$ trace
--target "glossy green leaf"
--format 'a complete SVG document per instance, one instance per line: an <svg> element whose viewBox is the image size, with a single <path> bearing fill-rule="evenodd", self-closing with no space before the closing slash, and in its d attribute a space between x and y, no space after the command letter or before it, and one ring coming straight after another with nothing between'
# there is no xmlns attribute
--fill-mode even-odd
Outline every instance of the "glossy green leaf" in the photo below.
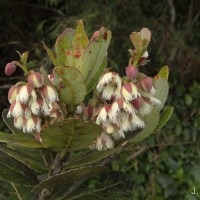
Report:
<svg viewBox="0 0 200 200"><path fill-rule="evenodd" d="M42 42L45 49L50 59L54 66L58 67L59 65L56 58L54 54L51 50L52 49L50 49L46 46L44 42Z"/></svg>
<svg viewBox="0 0 200 200"><path fill-rule="evenodd" d="M102 128L99 126L91 122L86 122L80 119L69 119L59 122L55 122L54 124L50 125L46 128L45 128L41 131L41 135L43 146L46 148L50 148L56 151L60 151L64 149L68 144L69 146L69 150L73 150L73 151L82 149L87 148L88 148L88 146L92 144L93 140L102 132Z"/></svg>
<svg viewBox="0 0 200 200"><path fill-rule="evenodd" d="M105 170L105 167L101 166L90 166L86 167L83 167L70 170L67 171L54 176L43 181L32 189L33 192L37 192L43 189L47 188L51 188L59 185L66 184L67 184L74 181L92 177L100 173Z"/></svg>
<svg viewBox="0 0 200 200"><path fill-rule="evenodd" d="M130 140L131 143L137 143L142 141L149 137L154 131L159 121L159 112L155 109L153 109L151 113L149 115L145 116L144 120L146 124L145 128L143 129L139 132L131 139Z"/></svg>
<svg viewBox="0 0 200 200"><path fill-rule="evenodd" d="M66 104L74 105L79 103L84 100L86 93L86 88L83 76L81 75L80 71L75 68L71 67L58 67L60 68L55 68L54 72L61 78L64 84L64 88L61 88L60 91L62 99Z"/></svg>
<svg viewBox="0 0 200 200"><path fill-rule="evenodd" d="M74 58L72 50L73 49L72 44L73 39L75 34L75 30L70 28L68 28L60 35L59 35L56 41L55 48L55 50L57 58L58 65L59 67L64 66L69 66L73 67L74 65Z"/></svg>
<svg viewBox="0 0 200 200"><path fill-rule="evenodd" d="M170 118L173 112L173 107L168 107L164 113L161 117L157 126L154 131L155 132L159 131L168 121Z"/></svg>
<svg viewBox="0 0 200 200"><path fill-rule="evenodd" d="M88 152L80 157L76 159L72 160L69 162L64 164L64 167L67 168L73 168L87 165L95 163L108 157L111 155L112 155L121 151L123 147L119 146L112 149L113 150L99 151L95 150Z"/></svg>
<svg viewBox="0 0 200 200"><path fill-rule="evenodd" d="M9 134L1 132L0 133L0 142L9 144L13 144L26 147L33 148L42 148L43 146L40 142L36 141L33 135L31 134L19 133L13 134Z"/></svg>
<svg viewBox="0 0 200 200"><path fill-rule="evenodd" d="M158 111L162 110L162 108L163 108L168 96L169 89L169 85L167 80L162 78L158 78L160 79L156 79L154 82L155 90L156 92L155 97L161 101L161 103L162 104L158 105L155 106Z"/></svg>
<svg viewBox="0 0 200 200"><path fill-rule="evenodd" d="M16 145L9 145L9 147L6 147L2 145L0 145L0 150L4 152L6 154L14 158L22 163L28 167L36 171L41 172L48 172L48 168L49 168L47 163L45 163L45 161L48 162L45 160L45 156L42 151L42 150L30 148L18 146Z"/></svg>
<svg viewBox="0 0 200 200"><path fill-rule="evenodd" d="M5 154L0 150L0 178L6 182L11 182L25 186L33 186L38 183L36 176L33 171L27 168L27 167L16 160Z"/></svg>
<svg viewBox="0 0 200 200"><path fill-rule="evenodd" d="M107 55L107 50L110 43L111 37L111 32L105 29L106 28L101 28L99 31L99 35L95 38L91 39L90 43L86 49L85 50L83 56L83 65L81 69L81 73L82 73L86 82L87 88L90 83L90 81L94 78L100 67L102 67L102 63L105 63L105 59ZM103 65L104 66L103 68L107 67Z"/></svg>

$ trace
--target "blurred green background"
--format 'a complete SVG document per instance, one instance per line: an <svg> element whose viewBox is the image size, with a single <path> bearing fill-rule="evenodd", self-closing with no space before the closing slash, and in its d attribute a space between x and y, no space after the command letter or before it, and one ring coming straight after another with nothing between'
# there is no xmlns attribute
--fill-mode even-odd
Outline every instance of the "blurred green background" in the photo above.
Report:
<svg viewBox="0 0 200 200"><path fill-rule="evenodd" d="M94 31L104 26L111 30L113 34L108 56L108 66L123 75L129 59L128 49L132 48L129 36L131 32L138 31L143 27L149 28L152 32L152 39L149 49L149 57L151 62L141 69L150 75L155 75L159 68L167 64L170 69L170 92L167 104L174 106L174 113L171 119L161 131L141 144L128 149L119 155L109 166L114 171L89 181L81 188L97 188L101 186L114 185L106 190L97 191L92 197L82 197L76 199L119 199L123 200L136 199L158 200L185 199L191 200L200 199L200 151L199 145L200 133L200 71L200 0L164 0L160 1L154 0L101 0L97 1L69 0L0 0L0 50L1 54L0 65L1 69L0 80L0 111L9 106L7 99L7 93L10 86L19 80L22 74L20 70L11 77L5 77L4 68L7 62L18 59L17 51L23 52L28 50L30 52L29 63L29 68L39 68L42 64L51 71L52 67L41 42L44 41L48 46L53 47L56 37L67 27L75 28L78 19L83 19L86 31L90 37ZM0 118L0 131L8 131L8 130ZM0 199L7 191L3 187L0 191ZM199 194L191 195L194 186ZM8 194L8 199L12 199L12 195Z"/></svg>

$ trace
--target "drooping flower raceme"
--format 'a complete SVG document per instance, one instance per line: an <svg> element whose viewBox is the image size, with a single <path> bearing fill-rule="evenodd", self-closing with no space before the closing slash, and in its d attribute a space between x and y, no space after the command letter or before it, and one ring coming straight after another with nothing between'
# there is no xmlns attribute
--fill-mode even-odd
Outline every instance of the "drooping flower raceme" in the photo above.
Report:
<svg viewBox="0 0 200 200"><path fill-rule="evenodd" d="M62 116L59 106L54 104L59 100L57 92L52 86L44 84L42 75L40 73L32 71L28 76L28 83L20 82L15 85L11 87L8 93L8 99L11 105L8 112L7 117L14 117L14 126L19 129L20 129L24 132L40 132L42 124L42 117L47 117L47 116L51 117L58 118Z"/></svg>
<svg viewBox="0 0 200 200"><path fill-rule="evenodd" d="M160 104L160 101L156 98L154 96L156 92L153 83L153 79L149 77L142 77L142 78L138 76L138 69L132 65L129 65L126 69L127 78L121 78L118 74L111 72L105 73L100 79L98 84L96 88L99 93L100 97L105 100L106 103L100 107L96 113L96 124L101 125L104 131L94 142L92 148L95 148L99 150L108 149L114 145L114 141L125 137L125 132L129 131L133 131L139 128L145 128L145 123L143 117L151 112L152 108L157 104Z"/></svg>

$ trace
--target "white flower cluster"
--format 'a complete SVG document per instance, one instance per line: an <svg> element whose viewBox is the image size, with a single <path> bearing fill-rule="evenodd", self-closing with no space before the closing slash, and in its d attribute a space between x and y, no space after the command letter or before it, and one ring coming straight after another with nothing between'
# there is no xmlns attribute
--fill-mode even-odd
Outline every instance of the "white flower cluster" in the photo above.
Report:
<svg viewBox="0 0 200 200"><path fill-rule="evenodd" d="M28 83L19 83L11 87L8 94L8 99L11 105L8 112L7 117L14 117L14 126L19 129L21 129L25 132L40 132L42 123L42 117L50 116L51 117L58 117L59 113L61 115L59 107L57 103L58 99L58 95L56 91L52 86L43 84L43 79L40 73L35 72L28 75Z"/></svg>
<svg viewBox="0 0 200 200"><path fill-rule="evenodd" d="M100 150L112 149L114 146L114 141L125 137L125 132L134 130L145 127L145 123L143 120L143 116L149 114L155 104L160 104L160 101L154 97L155 93L155 89L153 85L153 80L149 77L145 77L124 82L122 80L120 76L116 73L108 72L101 77L98 84L96 88L99 93L101 97L105 102L109 102L104 105L97 111L96 118L96 123L102 126L104 131L95 141L92 148Z"/></svg>

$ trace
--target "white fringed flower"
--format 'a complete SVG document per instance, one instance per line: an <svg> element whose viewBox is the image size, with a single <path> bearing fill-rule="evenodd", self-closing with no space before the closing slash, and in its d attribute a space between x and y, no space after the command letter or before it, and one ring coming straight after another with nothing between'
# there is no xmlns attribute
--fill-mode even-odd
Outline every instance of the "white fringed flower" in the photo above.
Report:
<svg viewBox="0 0 200 200"><path fill-rule="evenodd" d="M140 94L137 89L136 85L130 82L125 84L122 86L122 94L125 100L127 101L131 101L135 99L140 96Z"/></svg>
<svg viewBox="0 0 200 200"><path fill-rule="evenodd" d="M42 87L41 90L42 97L47 101L45 102L52 103L58 101L58 95L55 89L48 85L46 85Z"/></svg>
<svg viewBox="0 0 200 200"><path fill-rule="evenodd" d="M18 101L14 101L10 106L9 111L7 115L8 119L10 117L15 117L15 118L23 116L24 113L26 109L26 105L23 104Z"/></svg>
<svg viewBox="0 0 200 200"><path fill-rule="evenodd" d="M27 132L29 133L34 131L39 132L40 132L41 128L41 118L40 118L36 116L33 116L25 120L24 121L23 132Z"/></svg>
<svg viewBox="0 0 200 200"><path fill-rule="evenodd" d="M121 130L119 130L112 134L112 137L116 140L118 140L122 138L126 138L125 137L124 131L120 129Z"/></svg>
<svg viewBox="0 0 200 200"><path fill-rule="evenodd" d="M105 100L109 100L113 97L117 99L121 97L121 89L122 81L120 77L117 73L111 72L107 72L109 73L104 74L100 79L98 84L96 88L98 92L100 92L102 96Z"/></svg>
<svg viewBox="0 0 200 200"><path fill-rule="evenodd" d="M146 124L145 123L145 122L138 117L134 111L131 116L132 117L131 124L133 124L133 128L135 129L136 128L144 128Z"/></svg>
<svg viewBox="0 0 200 200"><path fill-rule="evenodd" d="M99 125L104 123L108 120L109 116L108 113L111 107L110 105L107 105L103 107L98 111L98 117L97 115L96 123Z"/></svg>
<svg viewBox="0 0 200 200"><path fill-rule="evenodd" d="M38 98L40 99L34 100L29 102L29 104L31 111L34 115L40 115L42 112L44 115L45 116L49 116L50 114L49 108L48 105L43 98Z"/></svg>
<svg viewBox="0 0 200 200"><path fill-rule="evenodd" d="M14 118L14 126L19 129L22 129L23 128L23 124L24 118L22 117L16 117L18 118Z"/></svg>
<svg viewBox="0 0 200 200"><path fill-rule="evenodd" d="M100 151L100 150L104 150L111 149L114 147L114 143L112 139L107 133L103 132L102 132L100 136L97 137L96 141L95 148Z"/></svg>
<svg viewBox="0 0 200 200"><path fill-rule="evenodd" d="M21 103L26 104L28 103L30 95L31 95L33 89L32 88L32 87L27 84L25 85L23 85L19 87L17 94L17 98Z"/></svg>

